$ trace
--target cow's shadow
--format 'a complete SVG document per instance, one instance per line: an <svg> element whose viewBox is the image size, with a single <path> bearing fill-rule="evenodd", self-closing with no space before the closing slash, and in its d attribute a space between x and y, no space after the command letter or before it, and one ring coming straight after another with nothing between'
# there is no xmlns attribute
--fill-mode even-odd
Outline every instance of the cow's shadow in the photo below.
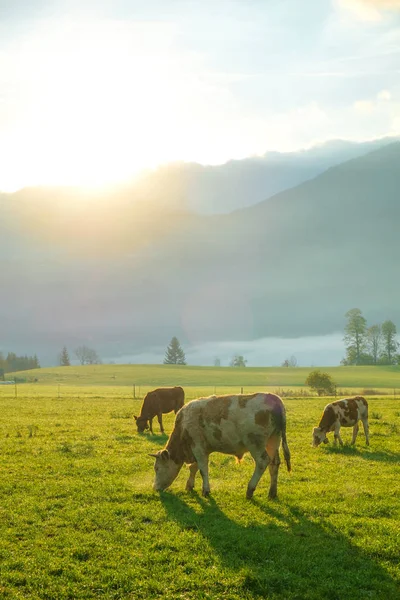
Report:
<svg viewBox="0 0 400 600"><path fill-rule="evenodd" d="M394 580L363 551L351 544L349 540L327 523L316 523L300 510L286 502L272 502L256 499L252 500L252 513L256 506L260 514L255 521L246 525L228 517L213 498L204 499L195 492L175 495L169 492L163 492L159 496L169 518L175 520L183 532L190 530L204 537L213 549L220 565L233 570L242 595L246 597L271 597L343 600L350 598L384 598L388 600L399 598L400 589ZM248 508L243 498L243 512Z"/></svg>
<svg viewBox="0 0 400 600"><path fill-rule="evenodd" d="M364 459L364 460L399 463L400 461L400 453L396 452L382 450L378 451L374 451L370 449L361 449L354 446L345 444L343 447L339 446L331 445L324 446L324 451L333 454L340 454L348 456L355 456Z"/></svg>
<svg viewBox="0 0 400 600"><path fill-rule="evenodd" d="M154 444L161 446L165 446L166 443L168 439L168 435L165 433L158 433L144 432L146 433L137 434L143 436L149 443Z"/></svg>

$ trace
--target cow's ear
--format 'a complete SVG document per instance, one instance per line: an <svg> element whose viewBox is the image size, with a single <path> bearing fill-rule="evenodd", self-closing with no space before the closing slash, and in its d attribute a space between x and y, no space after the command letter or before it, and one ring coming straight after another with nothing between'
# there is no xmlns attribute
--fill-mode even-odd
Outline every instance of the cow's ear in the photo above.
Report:
<svg viewBox="0 0 400 600"><path fill-rule="evenodd" d="M138 417L134 415L134 419L137 420Z"/></svg>
<svg viewBox="0 0 400 600"><path fill-rule="evenodd" d="M166 449L162 451L160 455L163 460L168 460L169 458L169 451Z"/></svg>

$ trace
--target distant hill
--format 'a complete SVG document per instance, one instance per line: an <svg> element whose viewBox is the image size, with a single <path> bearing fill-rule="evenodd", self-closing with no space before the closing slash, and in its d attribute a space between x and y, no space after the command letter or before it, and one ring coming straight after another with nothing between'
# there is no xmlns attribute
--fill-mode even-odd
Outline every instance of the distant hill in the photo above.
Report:
<svg viewBox="0 0 400 600"><path fill-rule="evenodd" d="M328 168L365 154L394 141L394 138L383 138L378 140L360 143L337 140L318 145L306 150L285 153L269 152L262 156L230 161L225 164L216 166L205 166L193 163L179 163L166 165L142 177L135 187L136 192L142 197L161 204L183 208L203 214L219 214L250 206L286 189L293 187L324 172Z"/></svg>
<svg viewBox="0 0 400 600"><path fill-rule="evenodd" d="M0 251L3 259L0 313L0 349L52 355L65 344L72 348L82 343L94 346L100 354L110 356L132 352L156 344L166 345L174 334L185 344L217 340L241 340L272 336L297 336L328 333L343 329L344 312L358 305L371 323L389 318L400 324L400 285L397 263L400 247L398 224L400 220L400 143L394 143L328 170L315 178L248 208L225 215L205 216L127 201L119 196L106 196L80 203L68 203L54 192L42 192L35 203L28 192L0 198Z"/></svg>

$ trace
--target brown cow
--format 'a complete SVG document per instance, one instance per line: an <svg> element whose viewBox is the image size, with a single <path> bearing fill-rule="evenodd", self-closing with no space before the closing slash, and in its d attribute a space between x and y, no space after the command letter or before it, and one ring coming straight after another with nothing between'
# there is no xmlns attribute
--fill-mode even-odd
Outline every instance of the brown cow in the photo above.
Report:
<svg viewBox="0 0 400 600"><path fill-rule="evenodd" d="M148 393L144 398L139 417L135 416L138 432L143 433L148 427L153 435L152 420L156 415L160 425L161 433L164 433L162 418L162 414L168 413L172 411L176 413L184 404L185 395L182 387L175 387L171 388L158 388Z"/></svg>
<svg viewBox="0 0 400 600"><path fill-rule="evenodd" d="M334 431L334 442L336 446L338 441L342 447L343 442L340 436L340 426L353 427L352 445L355 443L359 429L358 421L362 420L367 445L369 445L368 404L364 397L357 396L352 398L342 399L329 404L325 407L319 426L313 429L313 446L317 447L321 442L328 443L326 434L331 431Z"/></svg>
<svg viewBox="0 0 400 600"><path fill-rule="evenodd" d="M268 465L271 479L269 497L274 498L277 493L278 470L280 462L279 449L281 438L284 455L288 470L290 471L290 454L286 438L286 417L284 405L279 397L273 394L257 393L252 395L232 395L197 399L186 404L177 414L173 431L164 450L151 455L155 457L155 478L154 489L157 491L167 489L175 479L184 463L189 465L190 474L186 486L189 491L193 489L198 468L203 480L202 492L205 497L210 493L208 470L208 462L209 454L215 451L236 456L239 461L248 450L255 461L255 469L247 488L247 498L251 498L262 475Z"/></svg>

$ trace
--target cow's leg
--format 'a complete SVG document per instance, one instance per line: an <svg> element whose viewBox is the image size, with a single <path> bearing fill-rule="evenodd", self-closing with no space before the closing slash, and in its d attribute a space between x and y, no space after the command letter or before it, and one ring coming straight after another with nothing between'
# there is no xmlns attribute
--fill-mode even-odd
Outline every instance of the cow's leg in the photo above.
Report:
<svg viewBox="0 0 400 600"><path fill-rule="evenodd" d="M359 426L358 422L354 425L353 429L353 433L352 440L351 444L354 445L356 441L357 435L359 430Z"/></svg>
<svg viewBox="0 0 400 600"><path fill-rule="evenodd" d="M195 482L195 477L198 470L198 465L196 462L191 464L190 463L189 468L190 474L186 484L186 490L191 492L194 488Z"/></svg>
<svg viewBox="0 0 400 600"><path fill-rule="evenodd" d="M334 435L334 442L335 446L337 445L337 441L339 441L340 445L343 446L343 442L341 437L340 434L340 424L338 424L335 426Z"/></svg>
<svg viewBox="0 0 400 600"><path fill-rule="evenodd" d="M203 496L208 496L210 493L209 475L208 468L208 455L203 452L199 451L193 451L194 457L195 455L197 465L199 470L202 477L202 492Z"/></svg>
<svg viewBox="0 0 400 600"><path fill-rule="evenodd" d="M369 429L368 418L363 418L362 421L364 431L366 440L366 445L368 446L370 445L369 434Z"/></svg>
<svg viewBox="0 0 400 600"><path fill-rule="evenodd" d="M265 448L259 449L261 448L248 448L255 462L255 467L253 475L248 484L246 495L247 499L251 499L258 483L261 477L265 471L270 462L270 459L267 452Z"/></svg>
<svg viewBox="0 0 400 600"><path fill-rule="evenodd" d="M270 465L269 463L270 481L269 498L272 499L276 497L277 493L277 488L279 467L281 463L279 453L279 449L281 438L282 437L273 435L268 441L267 448L267 452L271 460Z"/></svg>
<svg viewBox="0 0 400 600"><path fill-rule="evenodd" d="M152 434L153 434L152 423L152 418L153 417L149 418L149 429L151 433Z"/></svg>
<svg viewBox="0 0 400 600"><path fill-rule="evenodd" d="M160 427L161 433L164 433L164 430L162 420L162 413L158 413L157 416Z"/></svg>

